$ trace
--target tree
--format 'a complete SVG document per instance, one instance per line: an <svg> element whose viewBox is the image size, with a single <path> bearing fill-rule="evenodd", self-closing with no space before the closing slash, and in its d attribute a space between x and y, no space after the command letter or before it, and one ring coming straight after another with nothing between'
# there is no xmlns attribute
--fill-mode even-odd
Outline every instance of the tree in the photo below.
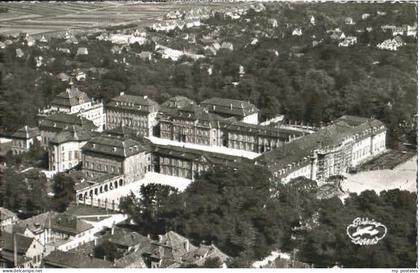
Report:
<svg viewBox="0 0 420 273"><path fill-rule="evenodd" d="M326 199L321 201L319 209L320 213L319 226L307 232L300 246L299 258L303 261L313 264L318 267L330 267L337 264L347 267L386 267L416 267L416 247L411 243L417 240L416 205L417 194L398 190L382 191L379 195L372 191L366 191L358 195L352 194L344 205L337 199ZM385 225L389 231L385 237L375 245L362 246L353 244L346 234L346 228L357 216L376 220Z"/></svg>
<svg viewBox="0 0 420 273"><path fill-rule="evenodd" d="M52 200L52 209L56 211L61 212L65 211L69 204L74 200L76 192L75 191L75 180L70 176L63 173L59 173L54 176L53 181L53 190L54 196Z"/></svg>
<svg viewBox="0 0 420 273"><path fill-rule="evenodd" d="M29 170L25 172L18 172L11 168L6 168L0 178L0 196L1 206L2 206L20 214L22 217L29 217L47 211L49 207L49 199L46 191L47 187L47 180L44 174L34 170Z"/></svg>
<svg viewBox="0 0 420 273"><path fill-rule="evenodd" d="M108 241L104 241L103 243L96 246L93 251L95 257L101 259L105 259L112 262L117 259L123 257L123 253L119 251L117 247L112 243Z"/></svg>

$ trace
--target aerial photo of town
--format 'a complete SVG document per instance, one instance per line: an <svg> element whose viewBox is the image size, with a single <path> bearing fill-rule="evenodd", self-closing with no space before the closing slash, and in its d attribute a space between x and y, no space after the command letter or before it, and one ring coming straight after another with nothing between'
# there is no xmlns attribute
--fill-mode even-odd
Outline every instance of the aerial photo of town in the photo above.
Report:
<svg viewBox="0 0 420 273"><path fill-rule="evenodd" d="M417 2L379 3L288 1L40 1L0 2L0 268L269 268L414 268L418 267L417 182L417 58L418 39Z"/></svg>

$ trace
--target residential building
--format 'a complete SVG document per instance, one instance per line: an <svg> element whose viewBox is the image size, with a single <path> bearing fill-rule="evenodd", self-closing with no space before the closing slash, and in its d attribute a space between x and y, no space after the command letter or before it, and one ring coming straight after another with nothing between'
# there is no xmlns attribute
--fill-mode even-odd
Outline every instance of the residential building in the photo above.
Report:
<svg viewBox="0 0 420 273"><path fill-rule="evenodd" d="M152 249L152 253L150 261L150 268L156 268L179 267L180 264L182 264L182 257L187 253L196 249L196 247L190 243L188 239L184 237L173 231L170 231L165 234L159 236L158 242L154 243L154 248Z"/></svg>
<svg viewBox="0 0 420 273"><path fill-rule="evenodd" d="M399 36L393 39L388 39L383 42L378 44L377 46L379 49L386 50L396 51L400 47L404 45L406 45L405 44Z"/></svg>
<svg viewBox="0 0 420 273"><path fill-rule="evenodd" d="M183 265L193 265L202 267L205 266L206 262L212 259L217 259L220 263L220 267L226 267L226 262L230 257L224 253L213 244L207 245L201 244L199 247L188 252L181 257Z"/></svg>
<svg viewBox="0 0 420 273"><path fill-rule="evenodd" d="M52 216L49 220L49 233L50 239L46 246L46 254L47 254L55 250L68 251L86 243L93 241L96 238L94 234L95 233L94 226L75 216L67 213L59 213Z"/></svg>
<svg viewBox="0 0 420 273"><path fill-rule="evenodd" d="M45 257L43 261L43 267L46 268L109 268L113 267L113 263L105 260L96 258L92 256L85 255L84 253L74 252L66 252L58 250L55 250Z"/></svg>
<svg viewBox="0 0 420 273"><path fill-rule="evenodd" d="M45 245L49 242L51 237L50 228L50 219L57 213L53 212L47 212L22 220L18 220L14 226L6 226L5 229L8 232L12 233L14 227L16 232L30 238L34 238L43 245Z"/></svg>
<svg viewBox="0 0 420 273"><path fill-rule="evenodd" d="M296 28L292 31L292 35L295 36L302 36L302 29L300 28Z"/></svg>
<svg viewBox="0 0 420 273"><path fill-rule="evenodd" d="M78 203L71 203L64 213L75 217L93 226L92 233L96 233L112 227L124 221L129 217L127 215L103 208L89 206Z"/></svg>
<svg viewBox="0 0 420 273"><path fill-rule="evenodd" d="M248 101L244 101L231 99L217 98L211 98L201 102L200 106L208 110L208 112L213 113L226 118L233 117L237 119L238 121L242 121L246 123L254 124L258 124L258 119L259 111L253 104Z"/></svg>
<svg viewBox="0 0 420 273"><path fill-rule="evenodd" d="M11 150L14 155L16 155L27 152L29 151L31 146L33 145L36 140L40 140L40 133L38 128L36 127L30 128L32 127L25 126L16 131L12 136L12 143Z"/></svg>
<svg viewBox="0 0 420 273"><path fill-rule="evenodd" d="M89 98L85 92L79 91L79 89L72 85L71 87L66 89L66 91L60 93L55 97L51 103L49 108L41 110L39 116L44 117L58 112L62 112L68 114L74 114L92 121L99 131L103 131L105 124L105 119L104 106L102 102L97 102L93 99Z"/></svg>
<svg viewBox="0 0 420 273"><path fill-rule="evenodd" d="M112 99L107 105L106 111L107 123L106 129L112 129L121 125L129 127L138 131L143 136L147 137L153 135L153 128L157 125L156 116L159 109L159 104L145 96L137 96L127 95L121 92L119 96Z"/></svg>
<svg viewBox="0 0 420 273"><path fill-rule="evenodd" d="M267 166L272 173L274 179L285 183L296 177L303 176L313 180L322 181L333 175L339 175L349 171L352 168L364 162L369 159L378 155L386 150L386 129L383 123L377 120L373 119L351 116L343 116L330 124L314 133L302 137L262 155L256 159L256 163Z"/></svg>
<svg viewBox="0 0 420 273"><path fill-rule="evenodd" d="M149 170L150 162L150 155L147 148L141 142L125 136L121 132L121 126L91 139L82 148L82 165L83 171L88 177L97 178L107 175L114 175L112 176L124 175L126 181L130 182L139 180L144 177L144 174Z"/></svg>
<svg viewBox="0 0 420 273"><path fill-rule="evenodd" d="M0 242L2 242L0 250L0 267L5 268L40 268L44 249L41 243L35 238L30 238L20 234L16 233L0 232Z"/></svg>
<svg viewBox="0 0 420 273"><path fill-rule="evenodd" d="M103 236L103 242L107 241L115 246L120 253L123 253L124 256L130 253L135 252L146 247L150 247L151 243L151 239L140 234L130 229L112 226L108 233Z"/></svg>
<svg viewBox="0 0 420 273"><path fill-rule="evenodd" d="M11 211L3 207L0 207L0 233L3 229L3 227L10 225L12 225L16 223L18 219L17 215Z"/></svg>
<svg viewBox="0 0 420 273"><path fill-rule="evenodd" d="M98 129L93 122L83 117L78 116L75 114L68 114L60 112L56 113L45 117L39 121L39 128L41 136L41 145L46 148L47 148L50 140L54 138L60 132L64 129L70 128L74 126L81 128L87 131L94 131Z"/></svg>
<svg viewBox="0 0 420 273"><path fill-rule="evenodd" d="M341 41L340 42L338 45L340 47L347 47L357 44L357 37L353 36L348 36Z"/></svg>
<svg viewBox="0 0 420 273"><path fill-rule="evenodd" d="M69 128L65 129L54 136L49 142L48 152L49 164L49 171L63 172L76 166L81 162L81 149L92 137L92 132L79 127L73 125Z"/></svg>

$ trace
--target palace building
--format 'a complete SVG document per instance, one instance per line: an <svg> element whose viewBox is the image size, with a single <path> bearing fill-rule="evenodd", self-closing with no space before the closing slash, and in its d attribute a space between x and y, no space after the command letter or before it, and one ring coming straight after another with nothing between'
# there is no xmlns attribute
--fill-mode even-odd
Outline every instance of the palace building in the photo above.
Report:
<svg viewBox="0 0 420 273"><path fill-rule="evenodd" d="M49 142L48 152L49 164L49 170L52 171L63 172L76 166L81 162L81 149L86 142L92 138L93 132L85 130L83 128L72 126L55 135Z"/></svg>
<svg viewBox="0 0 420 273"><path fill-rule="evenodd" d="M206 109L199 106L194 103L190 103L176 108L172 108L171 111L162 112L159 118L160 133L160 137L166 139L189 143L212 146L221 146L222 135L220 131L222 118L214 114L208 112Z"/></svg>
<svg viewBox="0 0 420 273"><path fill-rule="evenodd" d="M71 86L71 88L67 88L66 91L60 93L55 97L51 103L50 107L41 111L39 115L41 117L43 117L59 112L70 114L74 114L92 121L98 129L98 131L103 131L105 124L105 118L104 107L102 102L96 102L92 99L89 98L85 92L81 92L77 87Z"/></svg>
<svg viewBox="0 0 420 273"><path fill-rule="evenodd" d="M373 157L378 155L386 150L386 129L383 123L378 120L352 116L343 116L327 126L322 128L316 132L302 137L262 155L255 159L257 163L267 166L272 173L274 178L286 183L291 179L301 176L303 176L313 180L322 181L333 175L341 175L358 165Z"/></svg>
<svg viewBox="0 0 420 273"><path fill-rule="evenodd" d="M213 113L225 118L234 117L236 120L251 124L258 124L259 111L254 105L249 102L239 100L219 98L211 98L201 102L201 106L206 109L211 113Z"/></svg>
<svg viewBox="0 0 420 273"><path fill-rule="evenodd" d="M116 130L106 132L99 136L93 138L86 143L82 148L82 168L84 173L89 177L94 178L104 176L115 175L113 176L123 175L126 177L126 181L135 181L141 179L149 169L151 159L146 147L140 142L125 136Z"/></svg>
<svg viewBox="0 0 420 273"><path fill-rule="evenodd" d="M95 131L98 129L93 122L83 117L81 117L75 114L68 114L60 112L51 115L44 118L39 121L39 128L41 136L41 145L46 148L48 147L49 141L55 137L57 133L61 132L62 130L67 129L74 126L81 128L88 131Z"/></svg>
<svg viewBox="0 0 420 273"><path fill-rule="evenodd" d="M107 124L106 127L108 130L120 126L120 125L127 126L139 132L143 136L147 137L153 135L153 129L157 124L156 116L159 109L159 104L146 96L137 96L127 95L122 91L119 96L115 97L107 104L106 109Z"/></svg>
<svg viewBox="0 0 420 273"><path fill-rule="evenodd" d="M223 146L230 148L237 149L259 153L263 153L274 149L305 134L300 131L274 127L251 124L243 122L225 122L222 128L223 136Z"/></svg>
<svg viewBox="0 0 420 273"><path fill-rule="evenodd" d="M217 153L207 152L201 150L191 149L183 147L164 145L158 145L154 144L151 150L152 157L151 166L152 171L155 172L171 176L184 177L182 178L193 179L200 173L213 166L220 165L227 165L236 162L252 163L252 160L235 156Z"/></svg>

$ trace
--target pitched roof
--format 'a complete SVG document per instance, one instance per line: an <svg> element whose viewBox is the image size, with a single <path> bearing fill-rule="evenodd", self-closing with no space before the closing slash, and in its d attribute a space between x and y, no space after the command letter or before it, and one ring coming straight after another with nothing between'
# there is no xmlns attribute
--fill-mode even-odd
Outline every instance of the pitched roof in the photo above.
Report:
<svg viewBox="0 0 420 273"><path fill-rule="evenodd" d="M153 112L157 112L159 108L159 104L146 96L141 96L127 95L121 92L120 96L115 97L111 99L111 100L107 105L107 107L111 107L115 108L115 107L128 110L144 112L148 113Z"/></svg>
<svg viewBox="0 0 420 273"><path fill-rule="evenodd" d="M21 128L12 135L12 138L25 139L30 139L36 137L40 135L39 129L36 127L31 127L25 126Z"/></svg>
<svg viewBox="0 0 420 273"><path fill-rule="evenodd" d="M222 122L224 129L231 131L253 134L253 135L266 136L281 138L285 140L289 140L289 136L297 136L304 135L304 132L293 130L268 126L259 125L255 124L251 124L243 122L233 121L226 121L228 120Z"/></svg>
<svg viewBox="0 0 420 273"><path fill-rule="evenodd" d="M239 158L235 156L219 153L214 153L207 151L176 146L166 145L153 144L151 151L154 153L167 156L180 158L192 160L203 160L207 161L212 164L227 164L230 162L234 162L239 161L251 163L252 161L246 158Z"/></svg>
<svg viewBox="0 0 420 273"><path fill-rule="evenodd" d="M63 106L69 107L79 105L90 101L90 100L86 93L81 91L77 88L73 86L70 88L66 89L66 91L60 93L55 97L51 103L52 105Z"/></svg>
<svg viewBox="0 0 420 273"><path fill-rule="evenodd" d="M30 230L32 233L37 234L43 232L45 228L49 227L49 218L50 218L59 213L53 212L47 212L22 220L18 221L16 225L16 227L19 232L23 232L26 228Z"/></svg>
<svg viewBox="0 0 420 273"><path fill-rule="evenodd" d="M164 247L160 249L161 260L167 260L168 265L174 263L172 262L181 261L182 256L186 254L187 252L192 251L196 249L196 247L190 243L188 239L173 231L169 231L161 237L158 243L159 246Z"/></svg>
<svg viewBox="0 0 420 273"><path fill-rule="evenodd" d="M55 216L51 218L51 229L57 232L58 232L71 235L76 235L93 228L93 226L79 219L74 216L64 213L56 215Z"/></svg>
<svg viewBox="0 0 420 273"><path fill-rule="evenodd" d="M57 134L51 139L49 143L58 144L70 142L80 142L87 141L92 138L93 133L90 131L80 127L73 125L68 127L67 127Z"/></svg>
<svg viewBox="0 0 420 273"><path fill-rule="evenodd" d="M207 108L211 112L225 116L233 116L244 117L258 112L259 110L252 104L248 101L244 101L232 99L228 99L215 97L202 101L201 104L202 106Z"/></svg>
<svg viewBox="0 0 420 273"><path fill-rule="evenodd" d="M70 252L66 252L55 250L43 259L44 264L51 265L55 267L68 268L112 268L112 263L108 261L85 255L84 253Z"/></svg>
<svg viewBox="0 0 420 273"><path fill-rule="evenodd" d="M147 267L144 261L143 256L144 252L142 251L135 251L115 261L115 262L114 266L118 268L147 268Z"/></svg>
<svg viewBox="0 0 420 273"><path fill-rule="evenodd" d="M146 244L144 245L150 244L150 239L138 233L126 228L114 227L114 234L110 234L108 240L109 242L122 246L127 247L134 246L140 244Z"/></svg>
<svg viewBox="0 0 420 273"><path fill-rule="evenodd" d="M125 158L145 151L147 150L141 143L137 141L130 138L121 137L114 135L109 134L96 137L87 142L82 148L82 152L90 152L97 153Z"/></svg>
<svg viewBox="0 0 420 273"><path fill-rule="evenodd" d="M18 254L25 254L30 246L32 245L32 242L36 239L27 237L18 233L16 233L16 237L17 249ZM13 252L14 250L13 235L12 233L4 232L4 231L0 233L0 240L2 243L2 249L4 250Z"/></svg>
<svg viewBox="0 0 420 273"><path fill-rule="evenodd" d="M282 146L264 154L256 158L255 161L268 164L268 167L278 169L282 166L286 166L291 163L300 161L307 157L312 156L314 150L329 147L340 145L345 139L362 134L372 128L379 128L383 127L383 123L377 120L350 116L344 116L334 121L333 121L331 125L324 127L312 134L306 135L291 142L286 143Z"/></svg>
<svg viewBox="0 0 420 273"><path fill-rule="evenodd" d="M169 108L174 108L178 109L183 108L191 104L196 104L194 101L186 97L182 96L174 96L176 97L172 97L164 102L161 106Z"/></svg>
<svg viewBox="0 0 420 273"><path fill-rule="evenodd" d="M0 207L0 221L7 220L7 219L17 217L17 215L13 212L7 209L8 208Z"/></svg>
<svg viewBox="0 0 420 273"><path fill-rule="evenodd" d="M81 127L87 130L93 130L97 128L92 121L89 120L83 117L80 117L74 114L68 114L60 112L59 112L52 115L46 117L40 121L40 125L39 126L41 130L44 129L50 129L59 130L61 131L62 129L69 128L74 125L77 126Z"/></svg>
<svg viewBox="0 0 420 273"><path fill-rule="evenodd" d="M118 212L110 210L107 210L103 208L94 207L86 205L80 204L71 203L68 207L65 212L66 214L78 217L82 216L85 217L87 216L108 215L110 216L114 214L118 214Z"/></svg>
<svg viewBox="0 0 420 273"><path fill-rule="evenodd" d="M211 113L210 113L204 108L198 105L194 104L189 104L182 108L176 109L177 110L170 113L170 118L184 119L187 120L193 121L197 121L199 122L201 126L207 126L205 127L215 128L220 127L220 123L224 119L215 114ZM206 122L206 125L202 124Z"/></svg>
<svg viewBox="0 0 420 273"><path fill-rule="evenodd" d="M219 258L219 259L222 263L226 261L229 257L229 256L222 252L222 251L212 244L213 245L200 245L198 248L188 252L182 257L183 262L190 264L195 264L199 266L203 265L207 259Z"/></svg>

